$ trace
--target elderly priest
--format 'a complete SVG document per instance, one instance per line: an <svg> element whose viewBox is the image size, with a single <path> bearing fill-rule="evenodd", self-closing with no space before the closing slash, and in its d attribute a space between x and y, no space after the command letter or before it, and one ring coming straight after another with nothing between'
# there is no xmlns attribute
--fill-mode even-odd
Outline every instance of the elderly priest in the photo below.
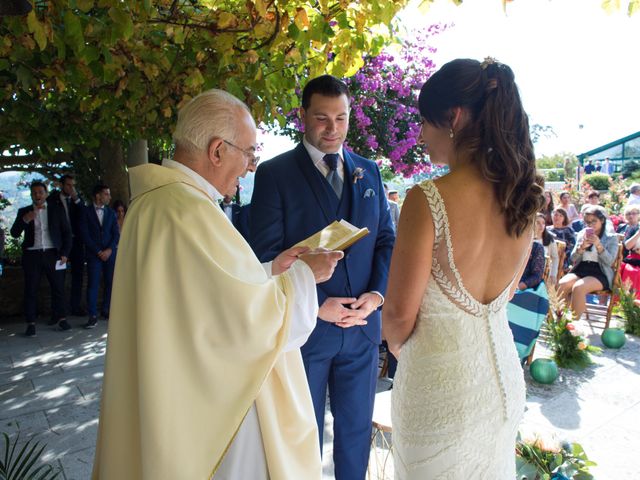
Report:
<svg viewBox="0 0 640 480"><path fill-rule="evenodd" d="M130 169L132 203L125 221L116 263L100 419L93 478L102 480L251 479L321 479L321 468L317 428L299 349L314 328L317 312L316 283L328 280L343 252L309 252L300 247L287 250L268 264L261 264L216 202L235 190L239 177L255 169L256 126L246 106L227 92L212 89L194 98L180 110L174 137L176 148L174 159Z"/></svg>

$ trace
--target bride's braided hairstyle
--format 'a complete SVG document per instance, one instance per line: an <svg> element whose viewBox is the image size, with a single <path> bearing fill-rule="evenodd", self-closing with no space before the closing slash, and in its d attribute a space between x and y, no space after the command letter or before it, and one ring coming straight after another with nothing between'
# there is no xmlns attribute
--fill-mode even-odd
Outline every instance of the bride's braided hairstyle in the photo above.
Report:
<svg viewBox="0 0 640 480"><path fill-rule="evenodd" d="M478 164L484 177L494 185L494 191L506 219L507 232L512 236L519 236L532 225L536 214L544 204L543 179L536 171L533 147L530 137L528 118L523 108L512 69L488 57L483 63L470 59L457 59L446 64L428 79L421 90L419 98L419 110L425 121L439 128L451 128L452 108L462 107L470 111L470 122L454 134L455 149L467 152L474 163Z"/></svg>

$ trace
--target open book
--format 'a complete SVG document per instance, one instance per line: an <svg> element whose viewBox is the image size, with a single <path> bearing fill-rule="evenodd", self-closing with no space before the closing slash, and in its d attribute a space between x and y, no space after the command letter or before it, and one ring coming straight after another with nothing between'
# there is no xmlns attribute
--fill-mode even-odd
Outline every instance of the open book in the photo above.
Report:
<svg viewBox="0 0 640 480"><path fill-rule="evenodd" d="M313 235L295 245L296 246L305 246L313 249L321 247L330 250L344 250L368 234L369 230L365 227L360 229L351 224L347 221L343 219L339 221L335 221Z"/></svg>

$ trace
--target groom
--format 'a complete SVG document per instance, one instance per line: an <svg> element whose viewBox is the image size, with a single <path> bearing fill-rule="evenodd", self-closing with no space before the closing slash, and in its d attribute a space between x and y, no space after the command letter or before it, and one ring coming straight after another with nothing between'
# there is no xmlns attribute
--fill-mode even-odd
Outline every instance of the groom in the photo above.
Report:
<svg viewBox="0 0 640 480"><path fill-rule="evenodd" d="M266 162L257 169L251 206L251 245L261 261L270 261L279 253L323 228L335 220L345 219L357 227L367 227L370 233L345 251L344 260L339 263L331 280L317 286L319 309L316 327L301 350L312 397L322 447L326 395L328 387L332 414L334 418L334 450L335 476L337 480L364 480L369 455L372 414L377 374L378 349L381 333L379 308L384 301L388 271L394 239L394 231L377 164L344 149L343 144L348 130L350 106L347 85L335 77L324 75L310 81L303 90L301 116L305 129L303 141L294 149Z"/></svg>

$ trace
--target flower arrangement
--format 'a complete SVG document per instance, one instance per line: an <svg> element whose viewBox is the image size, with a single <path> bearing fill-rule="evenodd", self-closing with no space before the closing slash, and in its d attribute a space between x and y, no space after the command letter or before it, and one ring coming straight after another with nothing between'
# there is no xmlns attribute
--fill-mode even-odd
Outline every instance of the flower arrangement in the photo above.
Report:
<svg viewBox="0 0 640 480"><path fill-rule="evenodd" d="M619 298L619 303L618 314L620 314L624 320L624 324L625 332L635 335L640 335L640 307L636 298L635 292L631 285L631 281L625 281L620 289L616 292Z"/></svg>
<svg viewBox="0 0 640 480"><path fill-rule="evenodd" d="M550 305L550 313L547 324L549 335L549 340L550 346L554 353L554 359L559 367L578 369L584 368L592 363L591 354L599 354L602 350L602 348L591 345L584 335L574 323L574 314L566 304L565 300L558 293L553 287L549 287L548 293Z"/></svg>
<svg viewBox="0 0 640 480"><path fill-rule="evenodd" d="M555 439L546 439L536 434L533 438L525 439L519 438L516 444L516 456L517 478L524 480L589 480L595 478L589 472L590 467L598 464L589 459L581 445L577 443L559 442Z"/></svg>
<svg viewBox="0 0 640 480"><path fill-rule="evenodd" d="M611 214L617 216L621 221L622 217L620 215L623 210L627 200L627 193L628 187L625 181L620 176L613 179L609 176L609 181L608 192L601 197L601 203ZM617 226L614 220L614 226Z"/></svg>
<svg viewBox="0 0 640 480"><path fill-rule="evenodd" d="M375 57L367 56L364 60L364 66L354 75L346 79L351 99L350 126L344 146L363 156L375 160L384 159L391 170L408 178L413 175L431 170L432 165L429 161L424 148L417 143L421 127L421 120L417 105L418 91L436 69L433 55L436 50L431 39L449 26L438 24L412 33L412 39L404 40L400 48L391 45ZM299 114L299 107L283 113L287 120L284 126L275 128L279 132L299 142L304 126Z"/></svg>

